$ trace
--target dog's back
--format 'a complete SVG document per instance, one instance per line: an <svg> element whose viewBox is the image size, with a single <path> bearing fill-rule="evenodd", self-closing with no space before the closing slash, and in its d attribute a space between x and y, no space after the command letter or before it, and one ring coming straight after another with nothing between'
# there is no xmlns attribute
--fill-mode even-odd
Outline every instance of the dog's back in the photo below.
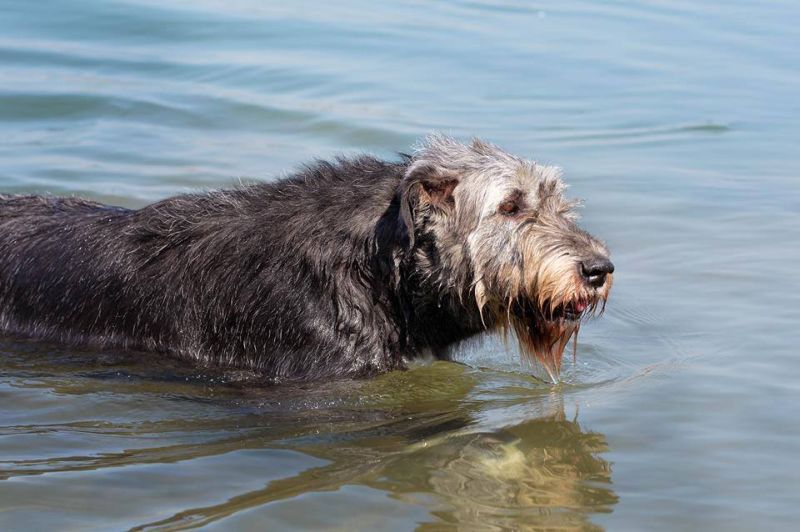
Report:
<svg viewBox="0 0 800 532"><path fill-rule="evenodd" d="M400 358L371 344L391 341L390 326L374 310L389 283L373 277L387 268L375 267L375 239L393 240L395 224L383 222L402 173L402 166L364 157L335 163L319 163L276 183L244 186L235 189L176 196L133 211L81 199L34 196L0 196L0 334L45 338L67 343L157 351L212 364L258 369L277 377L307 378L325 375L357 375L386 370ZM383 245L380 253L390 253L391 246ZM364 292L373 281L375 293Z"/></svg>
<svg viewBox="0 0 800 532"><path fill-rule="evenodd" d="M14 195L0 194L0 225L5 229L7 224L12 220L16 220L33 217L44 217L73 212L89 212L109 208L103 204L80 198L73 198L53 197L33 195Z"/></svg>
<svg viewBox="0 0 800 532"><path fill-rule="evenodd" d="M121 282L117 263L110 260L119 249L120 235L112 234L130 218L132 211L83 199L28 195L24 196L2 195L0 199L0 332L80 343L114 344L113 337L122 338L124 326L112 324L124 309Z"/></svg>

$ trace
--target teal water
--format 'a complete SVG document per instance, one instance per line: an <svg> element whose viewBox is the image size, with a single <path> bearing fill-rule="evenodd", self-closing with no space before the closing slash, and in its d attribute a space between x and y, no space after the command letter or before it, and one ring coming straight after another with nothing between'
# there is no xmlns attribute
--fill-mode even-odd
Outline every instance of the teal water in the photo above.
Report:
<svg viewBox="0 0 800 532"><path fill-rule="evenodd" d="M437 363L367 381L266 389L152 357L72 349L10 338L0 340L0 529L98 529L412 529L792 529L800 516L796 493L800 480L800 375L798 285L800 258L800 3L682 1L528 3L510 0L431 3L197 1L189 3L0 0L0 191L75 194L133 207L179 192L230 185L241 179L273 179L310 158L365 151L391 157L431 131L486 138L516 153L562 166L573 195L584 198L583 225L608 242L616 266L615 287L605 317L582 328L578 362L565 368L566 384L553 389L530 377L513 352L494 339L464 350L459 358L468 365Z"/></svg>

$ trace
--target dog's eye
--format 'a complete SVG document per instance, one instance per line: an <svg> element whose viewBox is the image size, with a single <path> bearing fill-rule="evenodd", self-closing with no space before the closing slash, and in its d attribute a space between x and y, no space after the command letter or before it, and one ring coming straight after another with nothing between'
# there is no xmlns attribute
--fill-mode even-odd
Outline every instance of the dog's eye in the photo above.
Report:
<svg viewBox="0 0 800 532"><path fill-rule="evenodd" d="M513 216L517 214L519 210L519 207L516 201L511 200L507 200L500 204L497 210L502 214L506 216Z"/></svg>

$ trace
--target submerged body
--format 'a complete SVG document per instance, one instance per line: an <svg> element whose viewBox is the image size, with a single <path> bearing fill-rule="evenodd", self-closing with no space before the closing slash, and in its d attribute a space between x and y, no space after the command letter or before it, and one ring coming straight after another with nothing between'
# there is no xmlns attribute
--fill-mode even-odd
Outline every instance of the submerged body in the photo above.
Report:
<svg viewBox="0 0 800 532"><path fill-rule="evenodd" d="M519 160L492 146L475 142L470 147L438 136L415 155L393 163L368 157L317 163L288 178L229 190L173 197L134 211L84 200L31 196L0 196L0 333L75 343L161 352L206 364L255 369L276 380L370 375L404 366L404 360L424 353L447 359L450 348L463 339L511 324L525 346L552 372L560 366L561 352L583 312L607 297L611 271L603 272L603 285L592 284L585 264L606 256L603 246L573 225L567 203L546 206L547 190L560 196L560 180L540 175L545 168ZM575 249L569 272L543 241L526 240L527 224L552 233ZM512 187L513 161L517 161L532 173ZM547 267L530 264L534 253ZM544 216L564 216L556 225ZM551 278L559 272L565 280Z"/></svg>

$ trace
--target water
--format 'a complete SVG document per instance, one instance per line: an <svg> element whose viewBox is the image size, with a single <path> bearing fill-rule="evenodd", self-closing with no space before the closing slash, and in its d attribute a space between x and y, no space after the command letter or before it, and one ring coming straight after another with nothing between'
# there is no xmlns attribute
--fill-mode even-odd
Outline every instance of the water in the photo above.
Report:
<svg viewBox="0 0 800 532"><path fill-rule="evenodd" d="M0 529L17 529L296 528L424 530L559 527L565 528L750 530L794 527L800 514L796 493L800 475L800 372L797 301L800 230L800 98L800 5L794 2L518 2L512 1L283 3L199 0L191 3L0 0L0 191L81 195L133 207L179 192L229 185L241 178L271 179L313 157L363 150L390 157L432 130L490 139L514 152L563 166L573 195L586 199L583 225L607 241L618 271L606 317L583 328L577 364L566 367L564 385L554 388L535 380L499 340L471 346L459 356L466 365L437 363L371 380L264 389L228 375L134 354L78 350L16 339L0 340Z"/></svg>

